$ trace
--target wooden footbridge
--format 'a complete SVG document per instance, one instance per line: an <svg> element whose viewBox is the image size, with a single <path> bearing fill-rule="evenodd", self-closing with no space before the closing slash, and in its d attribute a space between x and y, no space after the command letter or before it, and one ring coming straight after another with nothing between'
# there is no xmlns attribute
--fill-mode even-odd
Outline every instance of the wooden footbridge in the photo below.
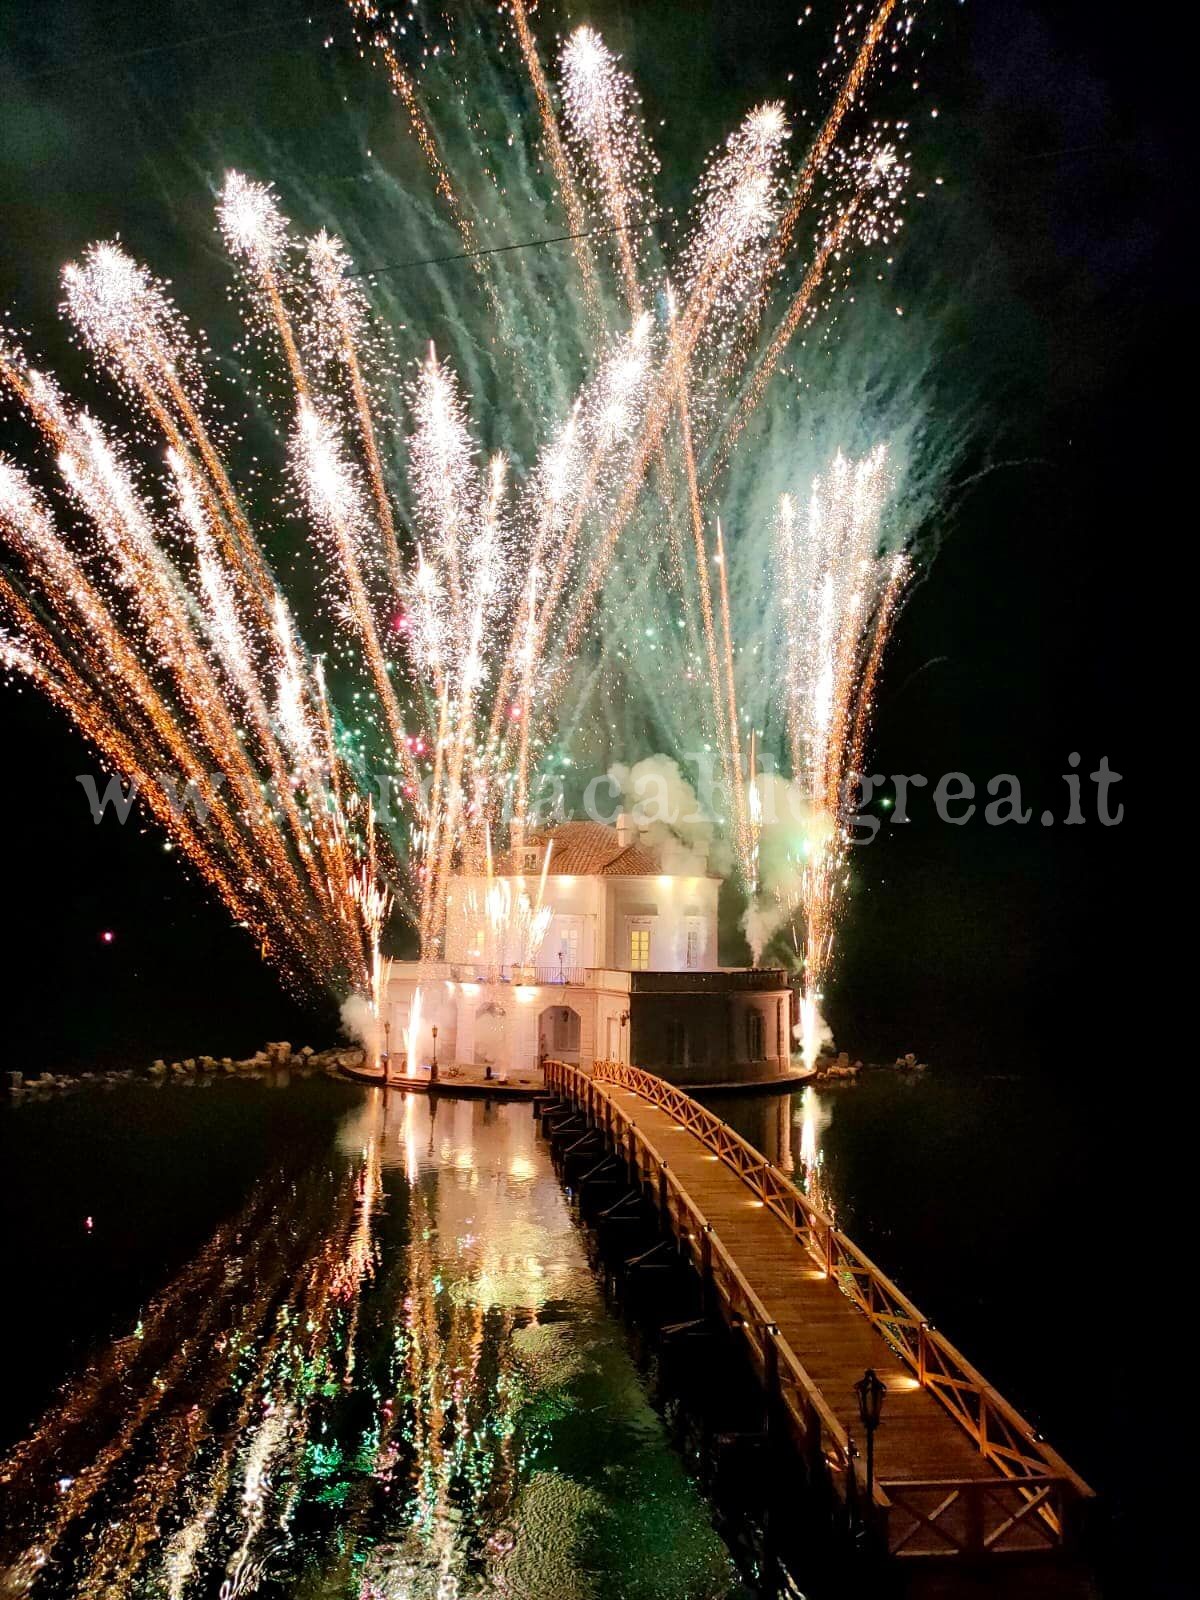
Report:
<svg viewBox="0 0 1200 1600"><path fill-rule="evenodd" d="M788 1432L810 1472L864 1523L881 1547L896 1559L957 1560L1060 1554L1075 1543L1082 1510L1093 1491L865 1255L782 1172L704 1106L664 1080L624 1064L598 1063L590 1072L558 1061L546 1064L547 1091L556 1097L544 1124L598 1140L624 1164L632 1184L655 1208L679 1251L699 1275L708 1308L741 1336L779 1426ZM853 1385L872 1367L889 1391L875 1439L874 1485L868 1507L862 1432Z"/></svg>

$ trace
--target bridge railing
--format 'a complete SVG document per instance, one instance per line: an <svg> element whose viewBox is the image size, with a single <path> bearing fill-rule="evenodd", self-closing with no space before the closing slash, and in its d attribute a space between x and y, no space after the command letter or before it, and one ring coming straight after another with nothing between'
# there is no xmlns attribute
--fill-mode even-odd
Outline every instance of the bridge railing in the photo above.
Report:
<svg viewBox="0 0 1200 1600"><path fill-rule="evenodd" d="M743 1180L762 1204L785 1223L821 1272L833 1280L968 1435L1001 1476L993 1480L943 1480L918 1485L899 1481L875 1485L881 1511L894 1501L898 1514L888 1518L898 1554L929 1554L949 1551L1024 1550L1061 1543L1066 1533L1065 1506L1093 1496L1090 1488L892 1282L789 1178L722 1120L682 1090L641 1069L621 1063L599 1061L589 1074L560 1062L547 1064L547 1082L553 1087L574 1091L590 1103L589 1080L624 1088L666 1112ZM779 1353L791 1358L781 1364L799 1411L807 1412L810 1433L819 1421L820 1446L843 1473L851 1458L848 1439L784 1340L778 1339ZM753 1293L716 1242L711 1243L732 1286L744 1298ZM767 1313L755 1311L753 1320L761 1326ZM667 1190L678 1187L668 1175Z"/></svg>

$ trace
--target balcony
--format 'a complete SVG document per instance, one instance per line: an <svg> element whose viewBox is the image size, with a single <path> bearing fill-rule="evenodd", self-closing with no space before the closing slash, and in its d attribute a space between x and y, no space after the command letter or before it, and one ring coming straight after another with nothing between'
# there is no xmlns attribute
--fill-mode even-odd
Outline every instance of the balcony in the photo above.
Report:
<svg viewBox="0 0 1200 1600"><path fill-rule="evenodd" d="M437 969L432 975L445 977L452 981L486 984L509 984L519 986L587 986L592 982L591 969L566 965L529 965L493 964L467 961L463 962L429 964Z"/></svg>
<svg viewBox="0 0 1200 1600"><path fill-rule="evenodd" d="M789 977L784 969L731 968L675 971L599 968L552 964L520 965L465 961L461 962L427 962L418 968L424 982L439 979L461 983L604 990L627 994L721 994L783 990L789 988ZM397 962L393 968L398 977L405 968L415 973L419 963Z"/></svg>
<svg viewBox="0 0 1200 1600"><path fill-rule="evenodd" d="M732 968L728 969L667 971L635 971L629 974L631 994L726 994L734 992L757 992L785 990L789 985L788 975L784 969Z"/></svg>

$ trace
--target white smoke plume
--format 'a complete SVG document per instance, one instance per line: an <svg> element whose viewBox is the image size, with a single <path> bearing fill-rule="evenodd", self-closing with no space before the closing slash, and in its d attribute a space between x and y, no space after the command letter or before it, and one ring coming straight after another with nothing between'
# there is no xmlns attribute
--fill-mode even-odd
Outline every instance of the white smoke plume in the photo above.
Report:
<svg viewBox="0 0 1200 1600"><path fill-rule="evenodd" d="M621 797L621 808L631 813L642 840L659 854L665 873L701 876L708 871L728 872L730 864L728 845L716 837L714 818L699 801L695 790L674 759L658 753L629 766L615 764L609 768L607 776Z"/></svg>
<svg viewBox="0 0 1200 1600"><path fill-rule="evenodd" d="M768 771L759 773L756 780L762 817L758 841L758 895L750 901L740 921L757 966L769 941L787 924L796 902L800 872L805 858L828 841L834 828L835 820L814 806L799 781ZM798 955L791 939L782 958L794 965Z"/></svg>
<svg viewBox="0 0 1200 1600"><path fill-rule="evenodd" d="M814 1059L810 1062L806 1061L806 1066L813 1067L820 1055L834 1052L834 1037L831 1029L818 1005L814 1003L813 1009L814 1029ZM801 1018L792 1028L792 1033L803 1055L803 1022Z"/></svg>
<svg viewBox="0 0 1200 1600"><path fill-rule="evenodd" d="M378 1059L381 1051L381 1033L380 1020L370 1002L362 994L351 994L342 1003L340 1010L341 1027L346 1036L362 1044L370 1059Z"/></svg>

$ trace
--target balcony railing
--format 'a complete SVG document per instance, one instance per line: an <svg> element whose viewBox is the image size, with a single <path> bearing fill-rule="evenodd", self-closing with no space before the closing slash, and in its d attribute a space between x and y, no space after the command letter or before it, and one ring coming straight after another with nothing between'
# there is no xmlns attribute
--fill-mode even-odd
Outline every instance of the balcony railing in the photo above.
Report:
<svg viewBox="0 0 1200 1600"><path fill-rule="evenodd" d="M471 960L452 962L429 962L422 965L423 977L478 984L510 984L516 986L573 986L640 994L690 994L776 991L788 988L788 976L783 969L644 970L586 967L563 963L499 964Z"/></svg>
<svg viewBox="0 0 1200 1600"><path fill-rule="evenodd" d="M487 984L503 983L519 986L573 985L586 986L594 980L589 976L591 969L563 964L543 965L493 964L469 961L437 964L444 969L444 975L453 981Z"/></svg>
<svg viewBox="0 0 1200 1600"><path fill-rule="evenodd" d="M668 971L656 970L632 972L630 986L633 993L652 994L679 993L689 994L774 991L788 988L788 977L783 969L734 969Z"/></svg>

